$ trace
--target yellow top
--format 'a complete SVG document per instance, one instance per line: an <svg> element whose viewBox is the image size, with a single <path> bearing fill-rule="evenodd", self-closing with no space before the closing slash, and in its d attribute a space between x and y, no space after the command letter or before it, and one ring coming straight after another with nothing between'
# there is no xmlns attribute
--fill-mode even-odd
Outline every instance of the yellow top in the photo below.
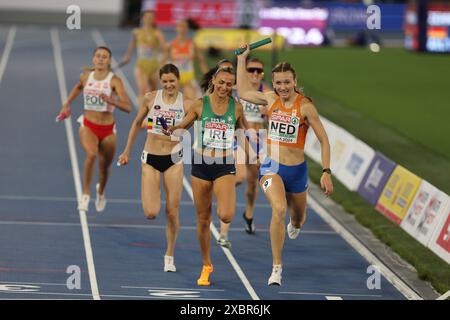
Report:
<svg viewBox="0 0 450 320"><path fill-rule="evenodd" d="M155 30L148 30L141 28L135 30L136 42L138 58L151 59L157 58L159 55L159 45Z"/></svg>

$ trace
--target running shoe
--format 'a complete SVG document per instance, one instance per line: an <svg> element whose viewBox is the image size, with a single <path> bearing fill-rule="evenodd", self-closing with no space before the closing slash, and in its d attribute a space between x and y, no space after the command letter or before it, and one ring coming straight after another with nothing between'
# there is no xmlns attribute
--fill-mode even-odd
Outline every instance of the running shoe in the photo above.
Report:
<svg viewBox="0 0 450 320"><path fill-rule="evenodd" d="M210 281L209 279L210 275L213 271L213 266L212 264L208 266L206 266L204 265L199 279L197 280L197 284L200 286L208 286L210 285Z"/></svg>
<svg viewBox="0 0 450 320"><path fill-rule="evenodd" d="M301 228L297 228L292 225L291 220L287 226L287 232L290 239L296 239L298 236L300 232Z"/></svg>
<svg viewBox="0 0 450 320"><path fill-rule="evenodd" d="M255 227L253 223L253 218L247 218L244 211L243 215L243 219L244 219L246 224L245 225L245 231L249 234L254 234L255 232Z"/></svg>
<svg viewBox="0 0 450 320"><path fill-rule="evenodd" d="M78 210L81 211L87 212L88 210L89 203L90 199L90 196L85 194L83 194L79 202L78 206Z"/></svg>
<svg viewBox="0 0 450 320"><path fill-rule="evenodd" d="M164 272L176 272L176 268L174 264L174 258L173 256L169 256L165 255L164 258Z"/></svg>
<svg viewBox="0 0 450 320"><path fill-rule="evenodd" d="M99 192L99 190L100 186L98 182L96 185L96 199L95 204L97 212L101 212L105 209L106 203L105 191L102 196Z"/></svg>
<svg viewBox="0 0 450 320"><path fill-rule="evenodd" d="M223 247L230 249L231 249L231 243L225 236L221 235L217 241L217 245L218 244Z"/></svg>
<svg viewBox="0 0 450 320"><path fill-rule="evenodd" d="M276 285L281 286L281 277L282 279L281 272L282 274L282 269L281 265L274 265L272 271L272 273L268 281L268 285Z"/></svg>

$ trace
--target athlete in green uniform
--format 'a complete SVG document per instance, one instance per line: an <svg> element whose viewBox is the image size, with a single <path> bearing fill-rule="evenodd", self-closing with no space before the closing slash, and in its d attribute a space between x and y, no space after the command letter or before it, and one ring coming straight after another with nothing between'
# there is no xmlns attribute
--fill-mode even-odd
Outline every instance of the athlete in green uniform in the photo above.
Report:
<svg viewBox="0 0 450 320"><path fill-rule="evenodd" d="M197 120L195 133L196 137L194 146L192 170L192 186L197 215L197 230L203 262L202 274L196 283L201 286L210 286L209 276L213 269L210 256L210 231L212 200L214 192L217 202L217 213L220 220L226 223L230 223L235 213L236 196L235 191L235 176L236 172L233 147L235 127L247 129L247 124L243 112L243 108L241 104L235 101L231 95L232 89L236 79L234 70L230 68L219 68L212 78L212 91L196 102L179 125L169 128L166 134L177 134L176 129L188 129Z"/></svg>

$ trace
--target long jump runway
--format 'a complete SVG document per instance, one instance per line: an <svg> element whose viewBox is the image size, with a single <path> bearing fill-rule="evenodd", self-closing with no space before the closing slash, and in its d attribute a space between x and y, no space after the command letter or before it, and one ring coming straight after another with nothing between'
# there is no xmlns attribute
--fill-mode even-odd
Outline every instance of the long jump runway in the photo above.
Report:
<svg viewBox="0 0 450 320"><path fill-rule="evenodd" d="M196 231L196 216L190 192L190 165L185 165L185 186L180 211L180 228L175 255L177 273L163 273L163 257L166 245L164 206L157 220L150 221L144 218L140 201L140 154L146 137L143 132L134 145L132 162L125 167L112 166L106 192L109 205L103 213L96 213L93 201L96 192L92 186L90 210L85 216L77 210L77 196L80 192L84 155L79 143L77 118L82 112L81 96L72 105L71 127L54 121L63 100L77 81L82 67L90 64L93 49L103 41L110 47L116 59L120 59L126 49L130 35L129 30L92 30L70 31L31 26L1 26L0 31L0 102L2 113L0 131L0 299L188 299L197 300L220 299L252 300L343 299L406 299L408 295L401 292L382 276L379 289L370 290L367 285L370 263L313 210L309 208L307 222L298 240L287 239L283 255L283 281L281 287L268 287L267 280L271 271L271 254L268 228L271 211L261 191L258 196L255 213L256 235L244 233L242 215L245 204L245 186L238 186L236 214L230 230L231 250L221 248L215 241L219 224L215 212L211 250L212 259L215 269L210 287L197 287L196 282L201 270L201 260ZM132 114L115 113L118 135L117 156L124 148L130 124L136 114L135 109ZM129 96L134 100L133 62L118 72L123 80L130 83ZM68 286L77 274L78 269L78 286Z"/></svg>

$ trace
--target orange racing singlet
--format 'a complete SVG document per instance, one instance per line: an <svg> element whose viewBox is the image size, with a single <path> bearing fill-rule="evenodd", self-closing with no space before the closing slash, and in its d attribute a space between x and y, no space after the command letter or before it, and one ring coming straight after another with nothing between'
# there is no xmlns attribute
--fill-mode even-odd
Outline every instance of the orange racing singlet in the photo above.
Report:
<svg viewBox="0 0 450 320"><path fill-rule="evenodd" d="M275 101L269 109L267 114L269 123L267 137L267 145L272 143L293 148L299 148L304 149L305 141L308 128L304 118L301 115L301 103L304 98L304 96L299 93L291 108L286 108L284 107L280 98Z"/></svg>

